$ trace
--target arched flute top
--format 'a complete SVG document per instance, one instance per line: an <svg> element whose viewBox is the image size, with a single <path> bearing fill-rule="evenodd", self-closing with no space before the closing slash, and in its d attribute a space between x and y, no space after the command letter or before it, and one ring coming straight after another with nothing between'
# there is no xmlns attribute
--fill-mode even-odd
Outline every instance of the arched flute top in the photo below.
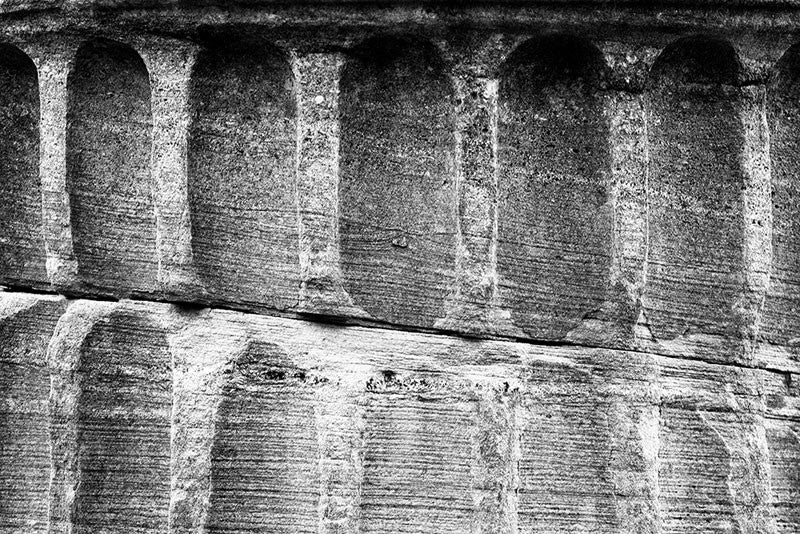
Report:
<svg viewBox="0 0 800 534"><path fill-rule="evenodd" d="M287 50L266 38L260 35L246 34L232 34L228 32L208 32L200 35L193 40L200 48L200 58L212 54L216 55L223 54L233 56L237 54L242 56L242 60L256 61L260 59L267 59L273 62L280 62L290 65L290 56ZM203 62L198 60L195 64L195 68Z"/></svg>
<svg viewBox="0 0 800 534"><path fill-rule="evenodd" d="M121 41L105 37L93 37L81 43L77 49L71 67L70 76L74 76L77 70L82 67L86 67L94 58L101 57L108 57L119 61L124 64L127 68L139 70L149 74L147 67L139 52L130 45Z"/></svg>
<svg viewBox="0 0 800 534"><path fill-rule="evenodd" d="M444 303L453 282L457 231L455 154L456 150L454 85L437 49L430 43L392 36L381 36L366 41L352 50L341 74L338 112L340 121L339 162L339 213L340 257L345 289L356 304L373 318L431 326L444 314Z"/></svg>
<svg viewBox="0 0 800 534"><path fill-rule="evenodd" d="M0 62L5 68L13 70L20 73L24 73L25 76L35 80L38 86L38 72L32 59L23 51L15 45L7 43L0 43Z"/></svg>
<svg viewBox="0 0 800 534"><path fill-rule="evenodd" d="M771 80L771 84L774 89L783 90L800 83L800 43L796 43L785 51L774 67Z"/></svg>
<svg viewBox="0 0 800 534"><path fill-rule="evenodd" d="M537 36L525 41L514 50L500 67L499 78L505 83L516 86L532 83L539 86L569 83L580 81L587 87L597 87L605 84L608 73L608 66L602 53L594 44L587 39L569 34L558 33ZM525 77L521 81L518 77Z"/></svg>
<svg viewBox="0 0 800 534"><path fill-rule="evenodd" d="M342 76L343 84L354 76L362 76L364 70L376 72L382 72L392 68L400 68L405 62L412 61L440 73L446 73L448 70L439 50L431 42L414 37L387 34L372 37L359 43L348 51L349 58L345 65Z"/></svg>
<svg viewBox="0 0 800 534"><path fill-rule="evenodd" d="M651 89L657 86L679 84L726 85L735 86L741 83L743 69L741 61L737 52L730 42L720 38L704 35L696 35L681 38L667 46L659 55L650 70L647 87Z"/></svg>
<svg viewBox="0 0 800 534"><path fill-rule="evenodd" d="M47 283L42 226L42 202L39 174L39 122L40 118L38 76L36 67L31 58L13 44L0 43L0 135L4 140L0 153L0 196L4 199L0 214L0 283L27 286Z"/></svg>
<svg viewBox="0 0 800 534"><path fill-rule="evenodd" d="M77 50L67 80L66 183L70 201L70 218L75 256L78 263L78 275L82 283L114 292L151 291L157 286L157 242L153 180L150 167L153 121L151 104L152 94L149 71L141 56L130 45L104 38L94 38L83 43Z"/></svg>

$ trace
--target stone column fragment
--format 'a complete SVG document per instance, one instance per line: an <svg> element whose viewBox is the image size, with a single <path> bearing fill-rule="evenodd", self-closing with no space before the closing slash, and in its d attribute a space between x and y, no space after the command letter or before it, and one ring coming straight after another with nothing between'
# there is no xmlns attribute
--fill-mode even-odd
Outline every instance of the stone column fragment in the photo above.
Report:
<svg viewBox="0 0 800 534"><path fill-rule="evenodd" d="M67 78L77 46L77 42L57 40L39 42L27 48L37 67L39 79L40 107L40 166L44 239L46 254L46 266L48 278L58 289L74 285L77 275L77 262L73 252L70 216L70 203L66 182Z"/></svg>
<svg viewBox="0 0 800 534"><path fill-rule="evenodd" d="M471 65L462 65L455 79L457 121L456 126L458 190L459 243L457 257L457 272L454 298L447 311L447 317L437 325L441 327L482 331L495 329L500 321L492 313L497 286L496 270L497 168L497 129L498 81Z"/></svg>
<svg viewBox="0 0 800 534"><path fill-rule="evenodd" d="M51 370L50 411L50 443L52 467L50 485L49 534L67 534L73 532L72 523L76 506L76 500L81 477L79 457L79 433L78 414L81 391L76 379L80 363L82 345L86 337L101 317L112 310L116 304L106 302L78 301L69 307L59 321L47 350L47 357Z"/></svg>
<svg viewBox="0 0 800 534"><path fill-rule="evenodd" d="M187 174L190 77L197 53L195 46L182 41L156 39L148 41L139 49L150 71L152 94L153 144L151 166L155 188L155 201L159 286L164 293L182 298L190 298L197 289L197 282L192 260L191 228L187 186Z"/></svg>
<svg viewBox="0 0 800 534"><path fill-rule="evenodd" d="M48 426L49 412L50 374L45 352L56 324L66 306L64 299L57 296L46 296L21 293L0 293L0 391L0 532L24 532L32 534L44 534L48 531L49 484L51 471L50 444Z"/></svg>
<svg viewBox="0 0 800 534"><path fill-rule="evenodd" d="M311 53L294 56L294 67L297 84L298 127L298 195L300 215L300 258L301 280L300 310L313 313L324 313L352 306L342 286L342 276L339 264L338 209L339 151L339 81L344 59L341 53Z"/></svg>

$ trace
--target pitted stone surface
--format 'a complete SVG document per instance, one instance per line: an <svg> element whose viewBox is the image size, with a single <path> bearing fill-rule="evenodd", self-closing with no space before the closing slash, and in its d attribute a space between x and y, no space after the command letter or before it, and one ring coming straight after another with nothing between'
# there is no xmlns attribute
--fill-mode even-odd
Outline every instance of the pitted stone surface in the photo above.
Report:
<svg viewBox="0 0 800 534"><path fill-rule="evenodd" d="M0 2L1 131L6 134L0 158L0 380L0 533L160 532L477 533L794 534L800 530L800 351L797 347L796 102L798 11L794 1L687 2L575 4L564 2L292 2L35 1Z"/></svg>
<svg viewBox="0 0 800 534"><path fill-rule="evenodd" d="M215 438L211 452L211 492L207 530L214 533L235 533L256 530L260 532L317 532L317 509L319 497L318 448L312 388L304 384L306 376L304 371L293 366L279 347L257 343L249 346L237 360L223 390L216 419Z"/></svg>
<svg viewBox="0 0 800 534"><path fill-rule="evenodd" d="M61 299L42 299L34 297L16 296L0 300L0 389L3 393L0 409L0 532L18 532L43 533L48 531L49 482L51 473L48 399L50 392L50 379L46 355L47 344L58 320L66 307Z"/></svg>
<svg viewBox="0 0 800 534"><path fill-rule="evenodd" d="M744 175L739 155L744 142L739 116L739 91L736 87L738 67L734 51L727 44L712 41L686 40L661 53L651 75L649 143L650 218L647 281L643 298L645 311L655 336L670 338L695 333L706 333L736 335L741 327L737 312L744 288L744 238L743 201Z"/></svg>
<svg viewBox="0 0 800 534"><path fill-rule="evenodd" d="M613 219L609 181L609 132L600 85L605 73L604 61L599 51L583 40L564 38L543 38L522 44L507 62L500 80L498 240L497 258L501 300L509 305L514 323L538 339L562 339L586 317L600 317L610 282Z"/></svg>
<svg viewBox="0 0 800 534"><path fill-rule="evenodd" d="M161 533L167 524L170 489L170 434L172 387L172 369L164 332L143 314L122 310L100 320L83 341L76 371L79 390L77 401L77 423L79 455L79 481L72 520L77 533L113 532Z"/></svg>
<svg viewBox="0 0 800 534"><path fill-rule="evenodd" d="M176 532L188 531L192 518L173 504L199 493L192 513L209 531L233 533L334 530L338 524L349 531L439 532L516 527L521 532L561 532L574 526L601 532L722 532L731 527L749 532L791 532L797 526L797 424L800 402L794 380L776 372L607 349L538 346L527 343L465 340L450 336L320 324L219 310L190 311L170 305L133 301L104 305L2 292L3 309L20 310L4 325L43 348L57 317L61 317L48 353L73 362L77 374L61 373L50 394L56 407L76 400L76 433L53 411L52 433L36 434L46 461L49 440L64 458L75 457L74 471L66 480L75 480L74 511L69 520L78 531L161 531L169 523ZM6 525L20 513L6 507L0 517ZM38 390L46 393L48 381L38 380ZM30 327L18 329L22 317ZM50 472L42 462L40 476Z"/></svg>

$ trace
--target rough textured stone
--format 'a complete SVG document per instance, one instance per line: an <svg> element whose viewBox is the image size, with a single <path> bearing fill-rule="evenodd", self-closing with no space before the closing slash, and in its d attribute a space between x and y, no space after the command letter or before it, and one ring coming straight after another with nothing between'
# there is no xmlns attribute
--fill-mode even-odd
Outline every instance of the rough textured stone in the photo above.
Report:
<svg viewBox="0 0 800 534"><path fill-rule="evenodd" d="M48 531L49 483L51 471L50 442L48 429L50 382L46 352L47 345L56 323L66 307L64 301L58 298L42 298L18 294L13 296L4 296L0 301L0 390L2 394L0 401L0 532L19 532L44 533Z"/></svg>
<svg viewBox="0 0 800 534"><path fill-rule="evenodd" d="M444 314L443 305L452 281L455 258L455 234L454 117L452 109L452 88L436 50L428 44L385 38L363 44L345 66L342 75L339 210L342 267L346 289L355 303L375 318L430 326Z"/></svg>
<svg viewBox="0 0 800 534"><path fill-rule="evenodd" d="M743 200L744 178L740 155L744 141L739 115L740 90L736 87L740 73L735 51L727 43L697 38L679 41L661 53L651 72L649 142L649 248L643 306L651 329L656 337L672 338L699 333L737 335L741 328L738 310L744 289L744 239Z"/></svg>
<svg viewBox="0 0 800 534"><path fill-rule="evenodd" d="M263 43L230 43L228 38L220 38L200 51L192 75L190 95L192 110L188 164L189 206L191 210L193 257L200 277L213 300L262 304L281 309L296 305L299 281L297 181L295 167L296 104L293 75L287 59Z"/></svg>
<svg viewBox="0 0 800 534"><path fill-rule="evenodd" d="M0 213L0 282L10 285L28 286L41 284L47 281L42 226L41 188L38 176L39 142L39 95L37 70L31 59L16 47L5 45L0 48L0 77L2 81L0 107L0 135L4 138L0 155L0 194L4 199L4 205Z"/></svg>
<svg viewBox="0 0 800 534"><path fill-rule="evenodd" d="M0 368L0 533L150 532L485 533L795 533L800 531L800 361L796 345L795 43L800 20L795 3L760 0L641 3L494 2L222 2L22 0L0 4L1 129L7 137L0 159Z"/></svg>
<svg viewBox="0 0 800 534"><path fill-rule="evenodd" d="M601 53L588 42L569 37L552 37L532 40L521 45L507 61L500 79L499 160L498 250L497 255L501 301L511 306L513 322L536 338L561 339L584 318L600 315L610 281L611 246L613 217L609 191L609 126L604 114L600 85L605 68Z"/></svg>
<svg viewBox="0 0 800 534"><path fill-rule="evenodd" d="M255 342L248 346L235 362L227 383L223 388L211 453L211 490L207 531L217 533L233 533L254 530L261 532L317 532L317 512L319 488L318 463L319 455L314 414L313 389L305 384L306 374L291 363L279 347Z"/></svg>
<svg viewBox="0 0 800 534"><path fill-rule="evenodd" d="M596 351L587 359L558 358L525 368L522 401L521 456L519 468L520 486L518 497L520 532L553 533L580 529L592 532L652 532L658 525L656 494L657 483L655 473L657 458L654 430L658 428L657 414L652 408L658 400L657 367L646 358L631 357L626 368L618 367L612 354Z"/></svg>
<svg viewBox="0 0 800 534"><path fill-rule="evenodd" d="M130 532L207 530L216 532L355 531L405 532L478 531L562 532L568 530L607 532L793 532L797 525L798 479L795 466L800 444L796 438L800 404L794 374L607 349L557 347L505 341L473 341L440 335L321 324L217 310L188 310L169 305L134 301L103 303L1 293L10 346L43 352L46 341L51 373L32 362L30 392L37 391L41 403L50 398L50 432L28 432L44 456L31 456L30 472L49 479L47 455L51 450L50 531ZM47 528L47 484L29 494L42 531ZM22 507L0 507L0 525L19 520ZM21 391L4 389L5 404Z"/></svg>
<svg viewBox="0 0 800 534"><path fill-rule="evenodd" d="M77 52L72 70L67 81L68 98L67 121L67 185L70 200L72 232L79 277L89 286L112 292L153 291L157 279L156 238L152 177L149 170L151 153L151 112L149 75L141 58L130 46L107 40L93 40L83 45Z"/></svg>
<svg viewBox="0 0 800 534"><path fill-rule="evenodd" d="M122 310L101 318L90 331L82 343L76 372L79 391L77 399L77 438L79 479L72 521L76 532L131 532L148 533L162 532L167 523L170 494L170 452L172 389L171 363L164 333L158 325L139 313Z"/></svg>
<svg viewBox="0 0 800 534"><path fill-rule="evenodd" d="M796 102L798 91L798 51L795 47L788 51L782 60L776 83L770 89L771 148L773 216L772 235L772 269L761 328L762 336L771 343L795 345L800 339L800 273L797 266L800 259L800 209L797 204L800 199L800 173L796 154L800 144L797 128L800 123L800 109Z"/></svg>
<svg viewBox="0 0 800 534"><path fill-rule="evenodd" d="M364 417L365 432L364 441L360 532L430 533L445 532L459 533L469 530L472 521L471 474L473 450L471 428L475 425L476 399L464 387L433 374L415 373L398 375L393 371L387 370L367 381L368 394Z"/></svg>

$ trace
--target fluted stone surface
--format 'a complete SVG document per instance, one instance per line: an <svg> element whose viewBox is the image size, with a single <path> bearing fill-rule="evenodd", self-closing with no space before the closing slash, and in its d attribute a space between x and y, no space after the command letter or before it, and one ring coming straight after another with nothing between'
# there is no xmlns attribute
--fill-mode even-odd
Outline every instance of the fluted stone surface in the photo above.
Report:
<svg viewBox="0 0 800 534"><path fill-rule="evenodd" d="M0 533L444 533L795 534L800 532L800 321L797 133L800 11L794 1L662 2L657 9L639 2L394 2L220 2L0 1L0 132L0 287Z"/></svg>
<svg viewBox="0 0 800 534"><path fill-rule="evenodd" d="M171 305L132 301L96 306L87 301L2 293L3 309L18 310L3 320L3 331L15 330L15 346L37 346L71 364L77 372L50 383L41 366L28 391L19 379L14 398L37 395L46 411L32 412L5 432L2 450L14 460L4 465L3 531L47 529L48 480L51 448L75 460L67 475L77 486L52 485L49 499L72 502L66 520L80 531L173 531L266 532L336 530L368 532L461 532L475 528L482 531L563 532L578 529L601 532L793 532L796 526L799 397L794 374L607 349L539 346L509 341L471 341L445 336L369 328L326 325L226 311L188 311ZM47 416L47 392L54 406L72 406L74 432L58 410ZM177 504L200 496L190 513ZM14 447L39 456L11 456Z"/></svg>

